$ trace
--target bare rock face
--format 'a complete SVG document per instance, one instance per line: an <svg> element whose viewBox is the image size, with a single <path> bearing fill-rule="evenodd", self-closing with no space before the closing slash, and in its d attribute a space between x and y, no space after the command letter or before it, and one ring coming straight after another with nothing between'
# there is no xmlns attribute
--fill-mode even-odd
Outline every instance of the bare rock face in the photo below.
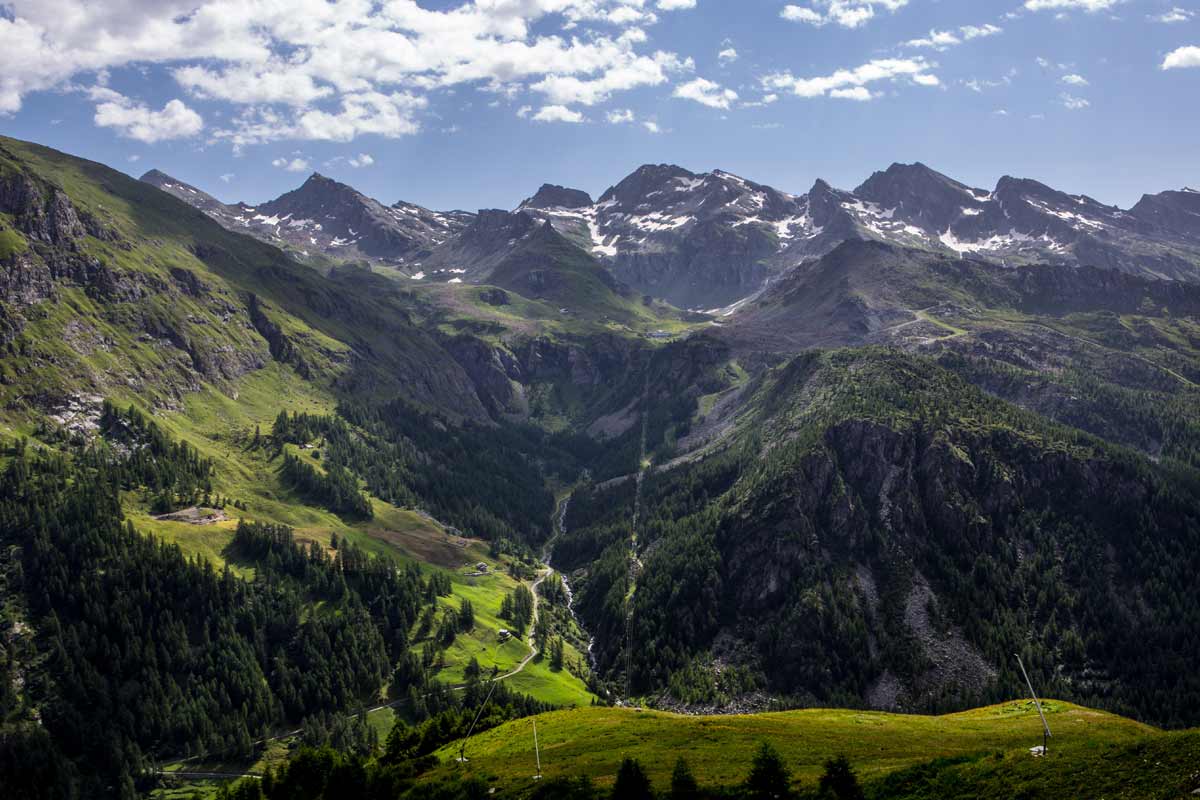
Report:
<svg viewBox="0 0 1200 800"><path fill-rule="evenodd" d="M561 208L572 209L588 207L592 205L593 201L590 195L583 191L550 184L543 184L535 195L522 203L522 207L545 209L550 208Z"/></svg>
<svg viewBox="0 0 1200 800"><path fill-rule="evenodd" d="M85 235L85 229L71 201L60 189L39 183L24 173L10 172L0 176L0 209L14 217L18 227L28 239L58 246L71 248L78 239Z"/></svg>
<svg viewBox="0 0 1200 800"><path fill-rule="evenodd" d="M1148 227L1150 231L1179 237L1200 238L1200 191L1185 189L1181 191L1167 191L1153 195L1146 194L1129 212Z"/></svg>
<svg viewBox="0 0 1200 800"><path fill-rule="evenodd" d="M460 336L445 342L447 349L473 382L480 400L491 415L497 418L506 417L526 418L529 413L529 405L522 383L525 376L516 358L506 350L472 337Z"/></svg>

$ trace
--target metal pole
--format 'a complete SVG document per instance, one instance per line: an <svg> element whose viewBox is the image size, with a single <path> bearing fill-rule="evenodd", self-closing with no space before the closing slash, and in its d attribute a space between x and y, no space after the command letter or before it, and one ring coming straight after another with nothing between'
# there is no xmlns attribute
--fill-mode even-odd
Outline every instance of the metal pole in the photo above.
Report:
<svg viewBox="0 0 1200 800"><path fill-rule="evenodd" d="M465 745L472 733L478 721L498 682L493 678L491 687L485 699L481 704L469 729L460 746L460 763L465 763L467 760L465 756Z"/></svg>
<svg viewBox="0 0 1200 800"><path fill-rule="evenodd" d="M533 720L533 731L535 746L535 756L537 763L537 773L534 780L540 780L542 777L542 772L540 764L540 752L538 742L536 726L536 717Z"/></svg>
<svg viewBox="0 0 1200 800"><path fill-rule="evenodd" d="M1043 756L1048 755L1048 740L1052 734L1051 733L1041 705L1019 655L1014 653L1021 671L1026 682L1042 722L1044 735Z"/></svg>

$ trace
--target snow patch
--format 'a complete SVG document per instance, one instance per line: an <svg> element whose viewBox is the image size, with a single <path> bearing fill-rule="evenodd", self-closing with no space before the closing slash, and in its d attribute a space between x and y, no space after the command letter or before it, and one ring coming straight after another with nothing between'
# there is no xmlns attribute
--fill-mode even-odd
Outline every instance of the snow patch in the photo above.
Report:
<svg viewBox="0 0 1200 800"><path fill-rule="evenodd" d="M707 175L695 178L685 178L681 177L673 179L671 189L676 192L691 192L703 185L707 179Z"/></svg>
<svg viewBox="0 0 1200 800"><path fill-rule="evenodd" d="M589 220L588 225L592 243L593 243L592 252L601 254L610 257L615 257L617 254L617 245L620 240L619 236L614 237L611 243L606 243L606 238L593 217L593 219Z"/></svg>
<svg viewBox="0 0 1200 800"><path fill-rule="evenodd" d="M642 230L657 232L677 229L695 220L695 217L690 215L672 216L659 212L653 212L642 216L625 215L628 223Z"/></svg>

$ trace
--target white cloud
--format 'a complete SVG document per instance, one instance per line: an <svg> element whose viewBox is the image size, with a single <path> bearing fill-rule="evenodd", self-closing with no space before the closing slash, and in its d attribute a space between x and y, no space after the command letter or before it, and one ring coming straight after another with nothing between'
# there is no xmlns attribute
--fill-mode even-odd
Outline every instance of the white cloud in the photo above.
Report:
<svg viewBox="0 0 1200 800"><path fill-rule="evenodd" d="M1089 85L1089 81L1081 75L1073 73L1065 75L1060 79L1062 83L1073 86L1078 86L1083 87Z"/></svg>
<svg viewBox="0 0 1200 800"><path fill-rule="evenodd" d="M1167 24L1173 24L1185 22L1190 20L1195 16L1195 12L1178 7L1175 7L1170 10L1161 14L1147 16L1152 21Z"/></svg>
<svg viewBox="0 0 1200 800"><path fill-rule="evenodd" d="M723 63L727 64L736 61L739 57L738 51L732 47L728 47L718 52L718 59Z"/></svg>
<svg viewBox="0 0 1200 800"><path fill-rule="evenodd" d="M873 99L872 93L867 88L860 86L850 88L836 89L829 92L829 96L833 98L846 99L863 102Z"/></svg>
<svg viewBox="0 0 1200 800"><path fill-rule="evenodd" d="M672 53L642 51L649 38L643 27L657 23L660 14L694 8L697 0L478 0L441 4L438 11L414 0L291 0L8 0L0 3L0 52L4 53L4 69L0 74L0 114L18 111L26 94L65 85L79 75L134 65L143 70L161 64L183 90L198 98L233 104L224 127L213 136L236 147L281 139L349 140L364 134L403 136L419 130L430 92L465 85L512 96L540 83L550 105L591 102L640 86L667 84L673 72L691 69L691 61ZM182 102L163 111L181 117Z"/></svg>
<svg viewBox="0 0 1200 800"><path fill-rule="evenodd" d="M1003 29L998 26L989 23L979 26L969 25L963 26L960 30L966 40L972 40L978 38L993 36L1002 33Z"/></svg>
<svg viewBox="0 0 1200 800"><path fill-rule="evenodd" d="M360 153L358 156L349 158L347 163L354 168L360 168L373 165L375 162L374 158L370 155L365 153Z"/></svg>
<svg viewBox="0 0 1200 800"><path fill-rule="evenodd" d="M656 122L647 120L641 123L646 130L653 134L657 134L662 133L662 130Z"/></svg>
<svg viewBox="0 0 1200 800"><path fill-rule="evenodd" d="M296 157L291 159L285 158L277 158L272 161L272 166L291 172L300 172L307 171L310 165L308 161L300 157Z"/></svg>
<svg viewBox="0 0 1200 800"><path fill-rule="evenodd" d="M428 105L425 98L405 93L384 94L370 91L343 95L341 102L341 108L335 112L312 109L302 113L297 120L291 138L326 140L347 142L362 134L375 134L391 138L417 132L419 126L413 117L413 112Z"/></svg>
<svg viewBox="0 0 1200 800"><path fill-rule="evenodd" d="M795 5L786 5L779 14L785 20L804 23L819 27L832 23L848 28L856 28L868 22L875 16L877 8L890 12L894 12L907 5L909 0L812 0L810 7Z"/></svg>
<svg viewBox="0 0 1200 800"><path fill-rule="evenodd" d="M226 173L219 176L220 180L225 183L229 183L236 175L232 173Z"/></svg>
<svg viewBox="0 0 1200 800"><path fill-rule="evenodd" d="M722 109L729 109L731 104L739 98L737 92L731 89L723 89L719 84L703 78L699 78L678 86L674 89L673 97L688 99L713 108Z"/></svg>
<svg viewBox="0 0 1200 800"><path fill-rule="evenodd" d="M629 109L616 109L607 112L606 117L607 121L611 124L622 124L631 123L636 119L633 111Z"/></svg>
<svg viewBox="0 0 1200 800"><path fill-rule="evenodd" d="M172 73L177 83L197 97L230 101L242 104L263 103L278 103L302 107L334 94L333 87L318 85L313 76L294 70L284 63L262 68L255 66L233 68L218 72L199 66L188 66L176 69Z"/></svg>
<svg viewBox="0 0 1200 800"><path fill-rule="evenodd" d="M943 50L949 47L961 44L962 40L954 33L947 31L930 30L927 37L911 40L905 43L907 47L924 48L931 48Z"/></svg>
<svg viewBox="0 0 1200 800"><path fill-rule="evenodd" d="M1054 10L1059 11L1080 10L1090 13L1109 10L1123 0L1026 0L1024 7L1031 11Z"/></svg>
<svg viewBox="0 0 1200 800"><path fill-rule="evenodd" d="M818 12L810 8L806 8L794 5L789 5L784 7L780 15L783 19L796 22L801 22L819 26L826 24L826 19Z"/></svg>
<svg viewBox="0 0 1200 800"><path fill-rule="evenodd" d="M921 86L937 86L941 81L930 71L935 65L922 58L906 59L877 59L852 69L841 69L830 75L811 78L798 78L788 73L778 73L769 75L762 80L763 88L769 90L789 90L798 96L808 98L827 96L847 97L844 90L862 87L874 82L907 79ZM855 99L864 99L860 93ZM842 91L837 96L834 91Z"/></svg>
<svg viewBox="0 0 1200 800"><path fill-rule="evenodd" d="M535 114L531 117L534 121L545 122L559 122L577 124L585 121L583 114L579 112L561 105L549 105L543 107Z"/></svg>
<svg viewBox="0 0 1200 800"><path fill-rule="evenodd" d="M1161 66L1161 70L1166 70L1180 68L1193 68L1200 67L1200 47L1196 46L1184 46L1173 51L1166 56Z"/></svg>
<svg viewBox="0 0 1200 800"><path fill-rule="evenodd" d="M1069 110L1081 110L1090 107L1090 102L1086 99L1075 96L1068 93L1062 93L1060 97L1061 104Z"/></svg>
<svg viewBox="0 0 1200 800"><path fill-rule="evenodd" d="M969 25L962 26L956 31L939 31L933 28L926 37L906 41L904 46L916 48L928 48L943 50L962 44L963 42L985 37L996 36L1004 31L1001 27L991 24Z"/></svg>
<svg viewBox="0 0 1200 800"><path fill-rule="evenodd" d="M138 154L135 154L128 156L127 160L131 163L135 163L141 160L141 156Z"/></svg>
<svg viewBox="0 0 1200 800"><path fill-rule="evenodd" d="M988 89L1011 85L1018 72L1017 68L1012 68L998 79L993 80L973 78L963 81L963 85L970 90L975 92L980 93Z"/></svg>
<svg viewBox="0 0 1200 800"><path fill-rule="evenodd" d="M691 59L680 59L673 54L660 51L651 56L625 58L596 78L581 78L570 75L552 74L529 87L546 95L549 102L556 104L572 104L593 105L607 101L615 92L628 90L641 86L653 86L667 82L668 74L689 71L694 65Z"/></svg>
<svg viewBox="0 0 1200 800"><path fill-rule="evenodd" d="M194 136L203 129L203 118L178 99L171 100L159 111L154 111L143 104L105 87L96 87L88 91L90 98L96 102L94 121L97 126L115 128L121 136L148 143Z"/></svg>
<svg viewBox="0 0 1200 800"><path fill-rule="evenodd" d="M528 105L524 105L517 110L516 115L520 118L527 118L533 111L532 106Z"/></svg>

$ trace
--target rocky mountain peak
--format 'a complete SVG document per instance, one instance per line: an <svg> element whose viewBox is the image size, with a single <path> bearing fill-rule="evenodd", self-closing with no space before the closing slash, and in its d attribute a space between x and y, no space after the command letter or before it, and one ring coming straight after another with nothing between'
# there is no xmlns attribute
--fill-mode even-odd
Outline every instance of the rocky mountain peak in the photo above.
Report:
<svg viewBox="0 0 1200 800"><path fill-rule="evenodd" d="M990 194L986 191L972 189L920 163L894 164L885 171L875 173L853 192L856 197L875 205L891 219L899 219L928 233L937 234L945 230L966 211L977 211L981 204Z"/></svg>
<svg viewBox="0 0 1200 800"><path fill-rule="evenodd" d="M173 181L174 179L165 173L155 168L152 168L144 173L139 180L149 183L156 184L163 182Z"/></svg>
<svg viewBox="0 0 1200 800"><path fill-rule="evenodd" d="M352 202L371 203L382 206L378 202L372 200L348 185L314 172L305 181L300 187L283 195L268 205L282 204L286 202L307 201L326 202L334 200L341 202Z"/></svg>
<svg viewBox="0 0 1200 800"><path fill-rule="evenodd" d="M916 196L922 193L931 193L943 194L950 192L974 196L976 192L987 194L981 190L974 190L919 162L909 164L894 163L885 171L873 173L864 183L854 190L854 194L865 199L876 201L876 197L882 198L889 195L901 196L905 195Z"/></svg>
<svg viewBox="0 0 1200 800"><path fill-rule="evenodd" d="M1130 212L1138 221L1149 226L1152 231L1173 233L1200 238L1200 192L1187 188L1180 191L1167 191L1152 195L1144 195Z"/></svg>
<svg viewBox="0 0 1200 800"><path fill-rule="evenodd" d="M169 175L157 169L150 169L141 176L140 180L164 191L214 217L232 213L232 208L209 194Z"/></svg>
<svg viewBox="0 0 1200 800"><path fill-rule="evenodd" d="M702 180L702 177L676 165L660 164L658 165L643 165L616 185L607 190L600 198L600 203L612 203L623 208L634 208L643 203L653 192L662 191L673 181L691 181Z"/></svg>
<svg viewBox="0 0 1200 800"><path fill-rule="evenodd" d="M552 184L543 184L533 197L526 200L521 204L521 208L535 208L539 209L558 208L564 208L571 209L589 207L594 203L591 196L584 191Z"/></svg>

